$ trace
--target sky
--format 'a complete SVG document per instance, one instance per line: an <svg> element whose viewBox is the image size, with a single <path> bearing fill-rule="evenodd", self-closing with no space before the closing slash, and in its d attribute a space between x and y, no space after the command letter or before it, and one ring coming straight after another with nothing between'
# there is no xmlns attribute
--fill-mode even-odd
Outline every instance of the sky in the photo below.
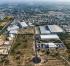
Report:
<svg viewBox="0 0 70 66"><path fill-rule="evenodd" d="M0 3L9 2L13 3L16 2L40 2L38 1L43 2L70 2L70 0L0 0Z"/></svg>

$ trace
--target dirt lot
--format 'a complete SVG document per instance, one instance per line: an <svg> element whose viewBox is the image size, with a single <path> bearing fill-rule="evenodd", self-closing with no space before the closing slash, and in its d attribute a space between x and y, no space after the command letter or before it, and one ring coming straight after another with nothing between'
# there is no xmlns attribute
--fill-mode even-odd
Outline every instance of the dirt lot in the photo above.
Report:
<svg viewBox="0 0 70 66"><path fill-rule="evenodd" d="M39 58L40 56L41 62L37 64L33 63L32 59L33 59L34 56L35 58L35 51L33 50L34 42L34 35L29 35L20 34L16 35L16 36L12 45L12 46L11 50L6 60L6 63L4 60L3 63L1 66L68 66L64 64L66 63L65 62L58 58L45 54L41 52L38 53ZM46 61L46 59L47 59L47 60Z"/></svg>
<svg viewBox="0 0 70 66"><path fill-rule="evenodd" d="M32 48L33 46L33 35L17 35L15 39L15 41L11 50L11 55L10 53L9 58L11 65L8 66L22 66L23 65L24 66L28 65L32 65L31 59L32 61L32 57L34 54L34 52ZM13 61L14 61L14 62L13 63Z"/></svg>

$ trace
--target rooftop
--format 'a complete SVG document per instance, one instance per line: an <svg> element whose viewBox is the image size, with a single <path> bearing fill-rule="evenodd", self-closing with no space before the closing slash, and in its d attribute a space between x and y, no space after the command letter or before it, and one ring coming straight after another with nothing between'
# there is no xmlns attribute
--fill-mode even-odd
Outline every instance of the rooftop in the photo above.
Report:
<svg viewBox="0 0 70 66"><path fill-rule="evenodd" d="M50 31L44 27L47 27L45 26L39 26L41 34L50 34Z"/></svg>
<svg viewBox="0 0 70 66"><path fill-rule="evenodd" d="M12 25L14 26L9 26L7 29L8 31L15 30L19 28L17 25Z"/></svg>
<svg viewBox="0 0 70 66"><path fill-rule="evenodd" d="M12 30L8 33L13 34L17 34L19 32L16 30Z"/></svg>
<svg viewBox="0 0 70 66"><path fill-rule="evenodd" d="M46 46L48 45L50 49L51 48L57 47L55 43L41 43ZM39 43L40 45L42 44L40 43Z"/></svg>
<svg viewBox="0 0 70 66"><path fill-rule="evenodd" d="M55 32L64 32L62 28L57 25L48 25L49 30L54 33Z"/></svg>
<svg viewBox="0 0 70 66"><path fill-rule="evenodd" d="M52 35L40 35L41 39L59 39L59 36L55 34L50 34Z"/></svg>
<svg viewBox="0 0 70 66"><path fill-rule="evenodd" d="M28 25L24 22L20 22L20 25L23 27L27 27Z"/></svg>

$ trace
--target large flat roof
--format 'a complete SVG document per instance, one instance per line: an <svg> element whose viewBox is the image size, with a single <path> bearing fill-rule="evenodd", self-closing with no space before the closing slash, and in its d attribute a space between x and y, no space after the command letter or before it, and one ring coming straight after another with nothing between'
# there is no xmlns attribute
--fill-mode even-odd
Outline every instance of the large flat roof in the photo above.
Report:
<svg viewBox="0 0 70 66"><path fill-rule="evenodd" d="M52 35L40 35L41 39L59 39L59 36L55 34L50 34Z"/></svg>
<svg viewBox="0 0 70 66"><path fill-rule="evenodd" d="M43 34L50 34L50 31L46 29L46 26L39 26L40 30L40 33Z"/></svg>
<svg viewBox="0 0 70 66"><path fill-rule="evenodd" d="M55 43L44 43L45 45L49 45L50 48L55 47L57 47Z"/></svg>
<svg viewBox="0 0 70 66"><path fill-rule="evenodd" d="M20 22L20 25L23 27L27 27L28 25L27 26L26 22Z"/></svg>
<svg viewBox="0 0 70 66"><path fill-rule="evenodd" d="M6 29L9 31L18 29L20 28L16 25L12 25L14 26L10 26Z"/></svg>
<svg viewBox="0 0 70 66"><path fill-rule="evenodd" d="M12 30L8 33L13 34L17 34L19 32L16 30Z"/></svg>
<svg viewBox="0 0 70 66"><path fill-rule="evenodd" d="M52 32L64 32L62 28L57 25L48 25L49 30Z"/></svg>
<svg viewBox="0 0 70 66"><path fill-rule="evenodd" d="M42 45L40 44L47 45L51 48L57 47L55 43L40 43L38 44Z"/></svg>

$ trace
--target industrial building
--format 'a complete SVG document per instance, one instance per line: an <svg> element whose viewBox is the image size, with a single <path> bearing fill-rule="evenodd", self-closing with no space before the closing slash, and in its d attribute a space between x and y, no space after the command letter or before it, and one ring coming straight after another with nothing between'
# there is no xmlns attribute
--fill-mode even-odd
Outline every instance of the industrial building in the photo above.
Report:
<svg viewBox="0 0 70 66"><path fill-rule="evenodd" d="M60 39L58 35L58 34L63 33L64 33L64 30L60 27L57 25L43 25L45 26L41 26L35 27L36 41L37 45L37 49L48 49L46 48L50 49L50 53L52 48L53 50L54 52L56 48L62 48L63 49L65 47L64 44Z"/></svg>
<svg viewBox="0 0 70 66"><path fill-rule="evenodd" d="M56 48L57 47L55 43L38 43L37 46L38 49L44 48L48 49L46 48Z"/></svg>
<svg viewBox="0 0 70 66"><path fill-rule="evenodd" d="M50 33L54 34L55 32L55 34L58 33L63 33L64 31L62 28L57 25L49 25L45 26L39 26L39 30L41 34L52 34Z"/></svg>
<svg viewBox="0 0 70 66"><path fill-rule="evenodd" d="M20 29L19 28L17 25L12 25L7 28L8 31Z"/></svg>
<svg viewBox="0 0 70 66"><path fill-rule="evenodd" d="M47 26L39 26L40 32L42 34L50 34L50 32Z"/></svg>
<svg viewBox="0 0 70 66"><path fill-rule="evenodd" d="M60 33L64 32L62 28L57 25L48 25L48 27L51 33Z"/></svg>
<svg viewBox="0 0 70 66"><path fill-rule="evenodd" d="M41 39L41 40L45 40L46 38L46 40L51 39L58 39L59 41L59 36L55 34L52 34L48 35L40 35Z"/></svg>
<svg viewBox="0 0 70 66"><path fill-rule="evenodd" d="M24 22L20 22L20 25L23 27L21 28L25 28L29 26Z"/></svg>
<svg viewBox="0 0 70 66"><path fill-rule="evenodd" d="M8 32L11 34L17 34L19 32L16 30L12 30Z"/></svg>

